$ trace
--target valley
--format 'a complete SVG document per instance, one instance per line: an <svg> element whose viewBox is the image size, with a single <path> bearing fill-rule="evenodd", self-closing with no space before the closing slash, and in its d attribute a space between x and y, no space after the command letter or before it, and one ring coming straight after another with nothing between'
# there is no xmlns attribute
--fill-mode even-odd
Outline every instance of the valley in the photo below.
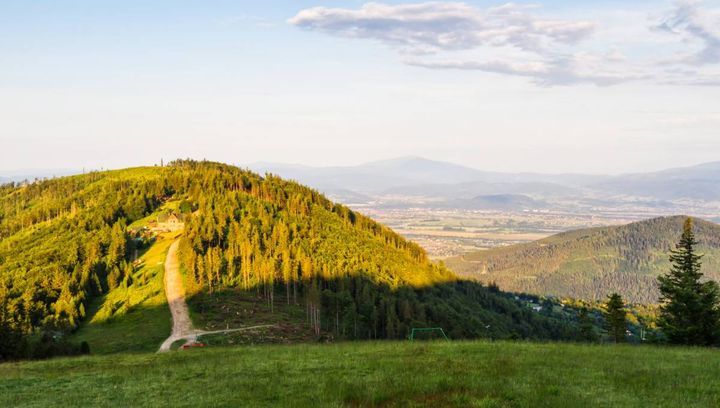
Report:
<svg viewBox="0 0 720 408"><path fill-rule="evenodd" d="M682 207L678 206L660 210L641 207L614 208L598 208L571 210L554 209L513 211L503 210L472 210L457 208L445 208L425 207L407 198L402 206L383 203L359 204L348 204L351 208L364 213L386 225L405 237L421 245L433 259L442 259L470 252L535 241L558 233L581 229L622 225L657 217L683 214L688 211L700 218L717 221L720 210L713 205L698 202L693 206Z"/></svg>
<svg viewBox="0 0 720 408"><path fill-rule="evenodd" d="M442 259L473 251L529 242L562 232L586 228L620 225L652 218L684 214L720 223L720 199L708 189L720 188L720 162L650 173L613 176L605 175L510 173L488 172L447 162L429 160L421 157L403 157L394 159L344 167L313 167L266 163L257 163L247 166L261 174L267 172L300 181L327 194L329 198L342 203L379 221L422 246L432 259Z"/></svg>

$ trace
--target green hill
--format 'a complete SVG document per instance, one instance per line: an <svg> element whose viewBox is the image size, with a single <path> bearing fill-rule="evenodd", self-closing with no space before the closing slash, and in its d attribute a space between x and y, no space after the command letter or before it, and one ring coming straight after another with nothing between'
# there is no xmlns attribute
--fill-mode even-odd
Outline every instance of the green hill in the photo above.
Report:
<svg viewBox="0 0 720 408"><path fill-rule="evenodd" d="M312 189L271 176L264 177L230 166L209 162L177 161L166 167L147 167L94 173L0 188L0 330L27 335L50 333L54 339L82 327L82 338L98 344L120 335L139 344L116 344L105 351L146 350L167 327L166 323L142 327L142 321L160 322L169 316L162 294L162 257L172 236L147 229L169 212L176 213L185 221L180 244L181 262L190 304L197 319L210 321L202 314L215 314L224 309L228 296L251 296L267 304L272 315L276 304L299 307L317 337L357 339L405 337L411 327L442 326L454 337L570 338L572 330L560 317L536 315L509 297L476 284L460 281L445 267L431 263L420 246L406 240L389 229L356 212L330 201ZM123 334L112 327L132 330Z"/></svg>
<svg viewBox="0 0 720 408"><path fill-rule="evenodd" d="M668 254L680 237L685 217L676 216L648 220L621 226L578 230L559 234L539 241L472 253L446 260L446 265L461 276L473 278L483 282L496 282L502 290L593 300L603 300L610 292L618 292L631 302L646 303L657 303L659 294L656 285L656 276L669 270ZM697 219L695 229L700 245L699 251L705 254L703 270L707 277L720 281L720 225Z"/></svg>
<svg viewBox="0 0 720 408"><path fill-rule="evenodd" d="M359 342L322 345L261 346L201 349L167 354L124 355L66 358L45 361L0 364L0 406L11 407L83 406L104 407L279 407L640 407L717 407L720 403L720 388L716 386L720 368L717 350L705 348L681 348L512 342Z"/></svg>

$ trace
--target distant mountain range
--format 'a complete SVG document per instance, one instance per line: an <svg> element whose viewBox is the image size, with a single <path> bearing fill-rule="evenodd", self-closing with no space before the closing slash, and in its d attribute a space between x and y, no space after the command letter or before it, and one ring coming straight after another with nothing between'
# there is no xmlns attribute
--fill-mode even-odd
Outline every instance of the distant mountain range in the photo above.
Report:
<svg viewBox="0 0 720 408"><path fill-rule="evenodd" d="M248 166L251 170L274 173L290 178L310 181L319 188L348 188L359 191L376 193L401 186L447 185L479 183L496 184L533 183L543 183L573 185L581 185L604 181L607 177L569 174L550 175L531 173L508 173L484 171L452 163L427 159L420 157L411 156L372 162L355 166L315 167L299 165L271 163L253 163Z"/></svg>
<svg viewBox="0 0 720 408"><path fill-rule="evenodd" d="M646 173L627 174L615 176L605 175L520 173L490 172L452 163L411 156L351 166L315 167L301 165L258 162L245 167L262 174L268 172L306 184L346 204L382 203L392 206L409 199L424 199L426 206L457 208L489 208L504 210L551 208L558 209L569 208L587 211L596 206L612 207L624 203L656 208L684 207L688 200L701 203L720 203L720 161L693 166ZM0 183L56 177L82 173L77 169L41 169L0 173ZM517 206L517 200L510 200L506 206L499 202L491 206L481 203L475 206L471 203L478 196L525 196L539 203Z"/></svg>
<svg viewBox="0 0 720 408"><path fill-rule="evenodd" d="M618 292L631 302L656 303L659 295L656 284L656 276L669 270L668 254L680 237L685 217L677 216L652 219L621 226L577 230L559 234L539 241L471 253L445 260L446 265L462 276L474 278L486 283L496 282L502 290L565 297L600 300L613 292ZM696 220L695 231L700 244L699 251L705 253L703 271L709 279L720 280L720 225L702 220Z"/></svg>
<svg viewBox="0 0 720 408"><path fill-rule="evenodd" d="M659 205L661 201L683 200L720 201L720 162L708 163L690 167L670 169L657 172L614 176L602 175L519 173L487 172L447 162L430 160L419 157L406 157L346 167L315 167L267 163L254 163L247 167L261 173L268 172L299 181L334 196L342 196L341 192L355 199L400 196L422 197L446 200L468 200L478 196L497 195L524 195L534 199L550 199L573 198L625 200L643 200L647 203Z"/></svg>
<svg viewBox="0 0 720 408"><path fill-rule="evenodd" d="M617 194L636 195L668 200L685 198L705 200L720 200L720 162L712 162L691 167L670 169L653 173L639 174L631 174L614 177L591 184L590 188Z"/></svg>

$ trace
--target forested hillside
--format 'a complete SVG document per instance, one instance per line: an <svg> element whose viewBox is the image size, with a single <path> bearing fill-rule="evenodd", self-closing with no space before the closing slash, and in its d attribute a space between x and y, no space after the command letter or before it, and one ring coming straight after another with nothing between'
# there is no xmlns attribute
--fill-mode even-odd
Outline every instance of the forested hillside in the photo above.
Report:
<svg viewBox="0 0 720 408"><path fill-rule="evenodd" d="M560 234L535 242L473 253L448 259L447 266L462 276L475 278L483 282L496 282L502 290L593 300L603 300L610 292L618 292L631 302L657 303L659 294L656 282L657 275L668 272L670 267L668 256L681 234L685 217L677 216L643 221L622 226L579 230ZM700 252L705 254L702 270L709 279L720 280L720 225L697 219L695 226Z"/></svg>
<svg viewBox="0 0 720 408"><path fill-rule="evenodd" d="M453 273L430 262L420 247L364 216L331 202L312 189L271 176L264 177L230 166L207 162L177 161L166 167L150 167L93 173L20 185L4 185L0 191L0 326L3 330L28 334L44 330L73 331L85 317L88 303L118 286L143 285L133 281L136 254L154 242L130 225L155 216L161 208L172 201L184 215L186 228L181 240L181 255L189 294L213 292L230 288L257 292L270 302L306 304L308 320L317 333L330 332L341 338L395 338L405 336L411 326L440 325L459 337L491 336L504 337L571 338L570 326L552 317L535 315L507 297L473 283L459 282ZM122 304L112 308L123 310Z"/></svg>

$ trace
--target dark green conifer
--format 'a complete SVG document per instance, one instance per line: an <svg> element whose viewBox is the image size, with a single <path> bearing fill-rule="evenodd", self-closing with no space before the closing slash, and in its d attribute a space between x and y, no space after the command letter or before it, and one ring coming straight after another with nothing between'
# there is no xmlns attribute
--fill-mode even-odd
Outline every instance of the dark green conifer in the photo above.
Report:
<svg viewBox="0 0 720 408"><path fill-rule="evenodd" d="M695 249L698 243L695 238L692 219L688 218L685 223L683 233L676 249L671 251L670 259L672 267L669 273L658 278L662 304L658 323L668 340L673 344L692 345L713 345L718 343L720 332L720 326L719 289L717 283L712 281L702 282L701 261L702 255L697 254Z"/></svg>
<svg viewBox="0 0 720 408"><path fill-rule="evenodd" d="M589 313L587 307L582 307L579 312L578 316L579 334L579 338L581 341L592 342L597 342L597 335L595 331L594 326L593 317Z"/></svg>
<svg viewBox="0 0 720 408"><path fill-rule="evenodd" d="M626 318L627 313L623 299L620 294L614 293L609 296L605 306L604 319L605 317L605 326L608 334L615 343L626 342L627 321Z"/></svg>

